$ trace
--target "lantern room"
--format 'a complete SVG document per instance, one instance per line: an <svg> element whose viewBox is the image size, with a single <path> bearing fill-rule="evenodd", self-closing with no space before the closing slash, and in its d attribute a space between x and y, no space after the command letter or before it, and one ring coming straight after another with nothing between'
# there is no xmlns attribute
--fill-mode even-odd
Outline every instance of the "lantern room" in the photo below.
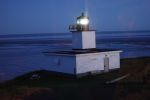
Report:
<svg viewBox="0 0 150 100"><path fill-rule="evenodd" d="M79 31L77 32L85 31L89 31L89 23L90 21L88 16L83 13L82 12L81 16L77 17L77 19L76 24L72 25L69 26L69 30L72 31Z"/></svg>

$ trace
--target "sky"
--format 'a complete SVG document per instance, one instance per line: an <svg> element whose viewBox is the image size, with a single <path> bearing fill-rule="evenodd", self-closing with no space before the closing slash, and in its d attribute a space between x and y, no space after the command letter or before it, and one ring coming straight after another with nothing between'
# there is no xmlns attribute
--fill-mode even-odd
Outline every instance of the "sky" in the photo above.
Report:
<svg viewBox="0 0 150 100"><path fill-rule="evenodd" d="M76 23L76 17L80 16L81 13L85 11L89 13L88 14L90 18L90 25L92 29L96 29L98 31L118 31L139 30L150 30L150 0L0 0L0 34L25 34L36 33L60 33L69 32L68 27L71 23L72 24Z"/></svg>

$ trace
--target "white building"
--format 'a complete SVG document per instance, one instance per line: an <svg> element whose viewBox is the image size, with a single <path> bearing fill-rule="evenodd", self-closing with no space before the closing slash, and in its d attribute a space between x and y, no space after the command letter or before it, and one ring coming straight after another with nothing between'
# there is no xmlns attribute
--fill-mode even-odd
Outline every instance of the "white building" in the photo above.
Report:
<svg viewBox="0 0 150 100"><path fill-rule="evenodd" d="M95 41L95 33L94 31L88 31L86 36L82 35L87 33L85 32L73 33L73 48L74 50L67 51L63 51L47 53L49 56L51 60L51 65L49 69L50 70L55 72L59 72L67 74L75 75L76 76L85 75L89 73L96 73L107 72L111 70L120 68L120 52L122 51L115 51L103 50L93 49L95 46L95 42L93 44L93 41ZM87 40L87 38L84 38L88 35L94 39ZM75 35L76 34L78 35ZM91 35L92 34L94 35Z"/></svg>
<svg viewBox="0 0 150 100"><path fill-rule="evenodd" d="M49 56L51 60L50 59L51 64L48 70L61 73L68 74L75 76L85 75L90 73L94 74L97 73L108 72L111 70L117 69L120 68L120 52L123 52L121 51L116 51L104 50L100 50L96 49L96 36L95 31L90 31L89 28L89 22L88 17L87 17L83 15L77 18L77 24L72 26L70 26L70 28L72 32L72 50L68 51L62 51L47 53L48 54L45 54ZM83 22L82 20L83 18Z"/></svg>

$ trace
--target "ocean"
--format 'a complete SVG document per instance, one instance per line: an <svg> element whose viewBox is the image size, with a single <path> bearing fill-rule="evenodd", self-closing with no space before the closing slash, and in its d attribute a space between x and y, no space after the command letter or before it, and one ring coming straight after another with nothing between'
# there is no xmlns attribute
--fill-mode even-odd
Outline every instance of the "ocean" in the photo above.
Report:
<svg viewBox="0 0 150 100"><path fill-rule="evenodd" d="M54 51L67 50L72 49L71 37L71 33L50 33L52 34L44 33L38 34L40 33L36 34L28 34L20 35L22 34L10 35L0 35L0 82L6 80L11 79L19 75L21 75L27 72L35 70L41 70L43 66L49 67L49 58L42 53L45 52L49 52ZM131 31L133 32L125 31L121 32L117 31L115 32L97 32L96 35L97 48L100 49L111 49L120 50L124 51L121 54L121 58L125 58L144 57L150 57L150 31Z"/></svg>

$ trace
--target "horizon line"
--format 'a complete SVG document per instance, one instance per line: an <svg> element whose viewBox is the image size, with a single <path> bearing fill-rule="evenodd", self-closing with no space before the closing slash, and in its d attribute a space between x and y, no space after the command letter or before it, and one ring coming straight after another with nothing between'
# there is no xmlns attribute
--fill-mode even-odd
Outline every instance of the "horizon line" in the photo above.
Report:
<svg viewBox="0 0 150 100"><path fill-rule="evenodd" d="M13 34L9 33L0 34L0 36L9 35L39 35L44 34L42 35L49 34L61 34L72 33L68 31L69 32L55 32L47 33L49 32L45 33L29 33L25 34L27 33L22 34L18 33ZM113 33L111 32L120 33L125 33L130 32L137 33L146 32L150 32L150 30L125 30L127 31L123 30L125 31L95 31L98 33L111 33L109 32Z"/></svg>

